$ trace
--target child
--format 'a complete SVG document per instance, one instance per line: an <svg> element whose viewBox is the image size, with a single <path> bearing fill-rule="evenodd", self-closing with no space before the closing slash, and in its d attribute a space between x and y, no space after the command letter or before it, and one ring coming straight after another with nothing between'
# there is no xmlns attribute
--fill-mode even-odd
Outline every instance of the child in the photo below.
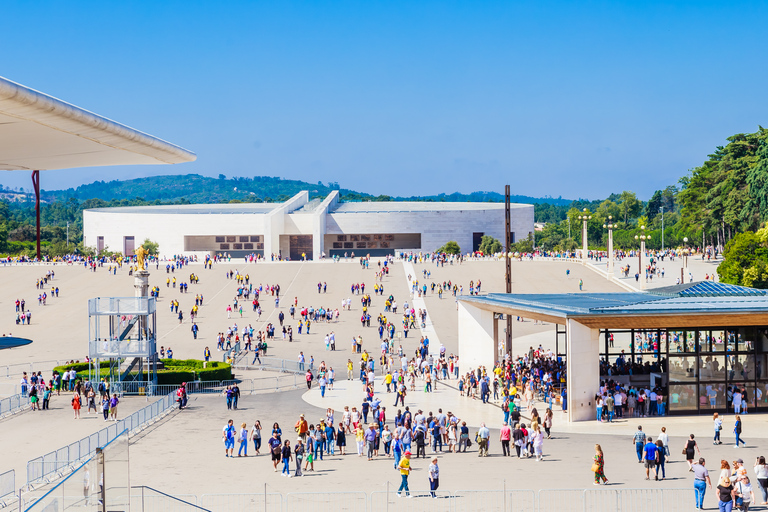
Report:
<svg viewBox="0 0 768 512"><path fill-rule="evenodd" d="M104 421L107 421L108 419L109 414L110 406L109 407L110 402L109 398L105 396L102 400L102 409L103 413Z"/></svg>

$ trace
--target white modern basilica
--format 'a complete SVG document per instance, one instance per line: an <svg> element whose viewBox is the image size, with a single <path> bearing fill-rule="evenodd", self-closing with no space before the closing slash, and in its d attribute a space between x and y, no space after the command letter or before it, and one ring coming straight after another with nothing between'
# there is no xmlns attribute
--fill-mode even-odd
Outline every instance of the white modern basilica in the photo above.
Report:
<svg viewBox="0 0 768 512"><path fill-rule="evenodd" d="M482 235L489 235L503 242L505 227L504 203L454 202L340 202L338 190L323 198L310 200L308 191L302 191L283 203L254 203L145 206L90 209L84 211L84 243L99 250L105 249L129 255L147 238L159 244L161 256L227 253L236 257L254 253L269 257L275 254L293 260L340 256L382 256L401 251L433 251L452 239L459 244L463 253L478 249ZM511 204L511 236L513 242L524 239L534 232L534 206L526 204Z"/></svg>

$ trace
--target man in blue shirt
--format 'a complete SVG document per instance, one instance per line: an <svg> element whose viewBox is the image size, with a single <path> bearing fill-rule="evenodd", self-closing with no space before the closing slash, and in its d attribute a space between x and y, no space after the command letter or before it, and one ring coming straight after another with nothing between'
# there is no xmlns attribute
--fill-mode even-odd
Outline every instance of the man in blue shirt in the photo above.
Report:
<svg viewBox="0 0 768 512"><path fill-rule="evenodd" d="M441 425L436 417L431 423L429 427L431 432L432 438L432 454L436 453L438 445L441 453L443 445L442 438Z"/></svg>
<svg viewBox="0 0 768 512"><path fill-rule="evenodd" d="M658 454L658 449L656 445L652 442L652 438L648 437L645 445L643 449L643 455L645 462L646 480L650 480L650 470L653 469L656 471ZM658 475L656 473L656 479L658 479Z"/></svg>

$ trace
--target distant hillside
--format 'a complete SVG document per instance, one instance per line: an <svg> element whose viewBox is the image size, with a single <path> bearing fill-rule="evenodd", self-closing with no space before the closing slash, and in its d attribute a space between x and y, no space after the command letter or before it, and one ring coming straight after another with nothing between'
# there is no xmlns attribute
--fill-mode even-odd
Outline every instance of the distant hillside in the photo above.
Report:
<svg viewBox="0 0 768 512"><path fill-rule="evenodd" d="M303 190L308 190L311 197L323 196L338 188L337 184L310 184L302 181L286 180L274 177L234 178L230 179L206 177L194 174L158 176L123 181L115 180L109 182L99 181L64 190L43 191L43 196L51 200L66 200L72 197L81 201L97 198L104 200L140 198L148 202L160 201L165 202L214 203L230 202L234 200L246 202L268 202L284 200Z"/></svg>
<svg viewBox="0 0 768 512"><path fill-rule="evenodd" d="M265 202L282 201L303 190L308 190L311 197L324 197L333 190L339 190L343 199L352 200L461 202L500 202L504 200L503 194L492 192L453 193L428 196L394 197L383 195L376 196L366 193L339 188L339 183L313 184L297 180L288 180L277 177L256 176L252 178L226 178L222 175L217 178L190 174L158 176L128 180L99 181L64 190L43 190L42 195L46 201L65 201L72 198L82 201L95 198L107 201L139 198L147 202L158 202L219 203L232 201L255 202ZM570 204L570 200L548 197L542 198L514 195L511 202L534 203L545 203L559 206Z"/></svg>

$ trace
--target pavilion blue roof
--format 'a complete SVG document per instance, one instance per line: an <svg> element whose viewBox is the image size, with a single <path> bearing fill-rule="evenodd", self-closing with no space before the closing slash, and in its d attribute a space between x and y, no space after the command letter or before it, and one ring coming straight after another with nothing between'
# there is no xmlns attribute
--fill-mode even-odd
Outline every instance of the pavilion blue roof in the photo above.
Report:
<svg viewBox="0 0 768 512"><path fill-rule="evenodd" d="M493 293L483 296L460 297L461 301L486 306L484 309L497 308L500 313L506 309L534 312L558 317L592 316L645 316L651 314L688 314L707 313L768 312L768 292L761 290L739 286L704 281L661 288L648 292L537 294L513 294Z"/></svg>

